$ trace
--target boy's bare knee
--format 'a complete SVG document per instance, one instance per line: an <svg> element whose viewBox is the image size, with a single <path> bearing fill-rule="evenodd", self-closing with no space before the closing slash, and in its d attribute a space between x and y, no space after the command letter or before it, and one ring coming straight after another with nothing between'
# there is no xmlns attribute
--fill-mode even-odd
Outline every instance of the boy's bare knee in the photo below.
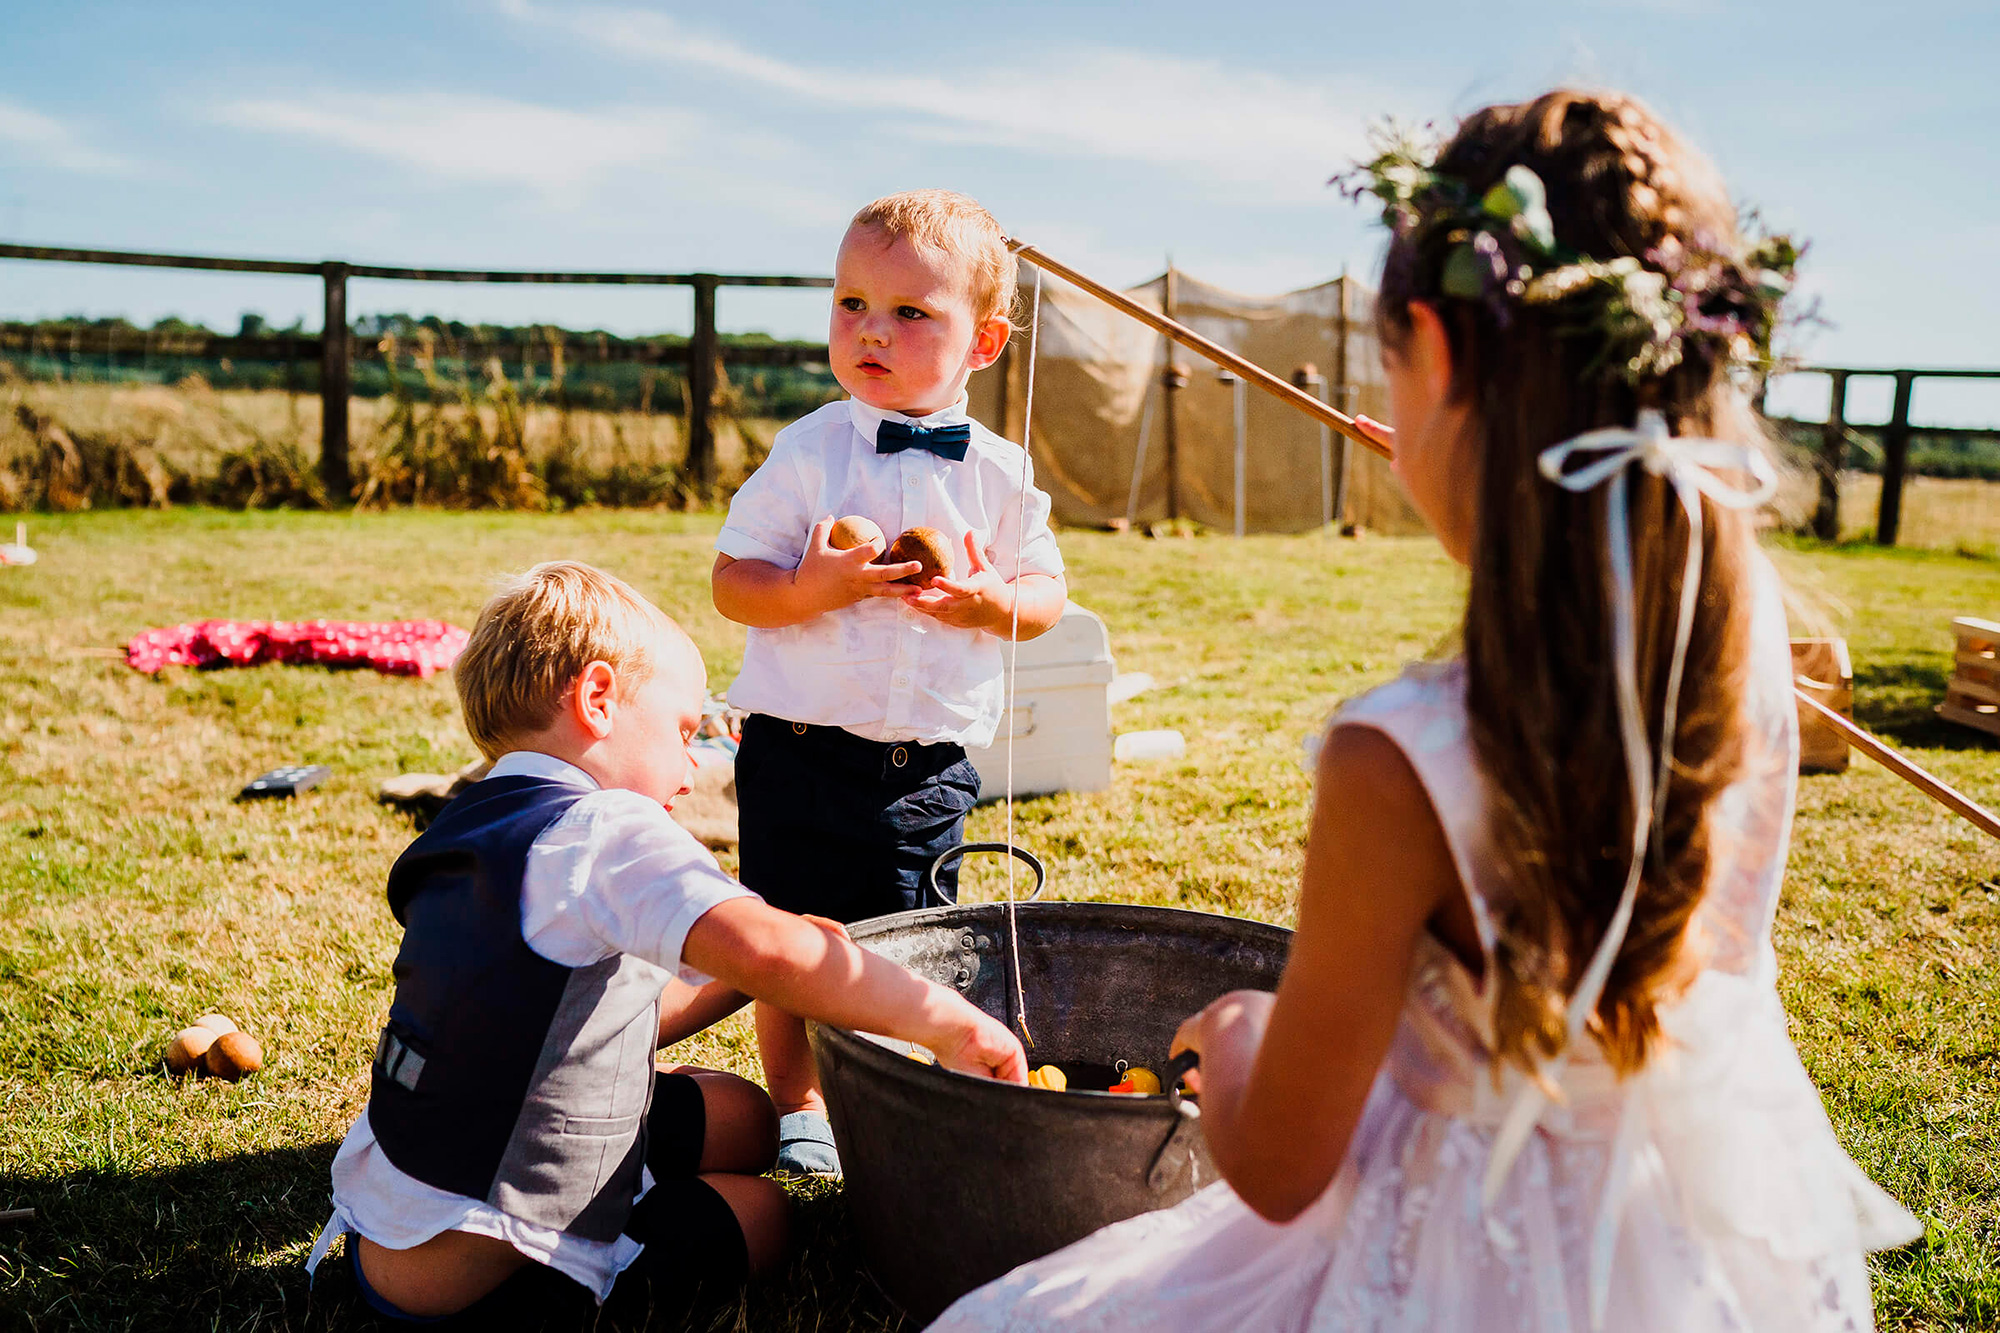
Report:
<svg viewBox="0 0 2000 1333"><path fill-rule="evenodd" d="M686 1070L695 1077L703 1095L707 1126L700 1170L758 1175L770 1169L775 1162L778 1145L777 1112L771 1098L758 1084L724 1071Z"/></svg>
<svg viewBox="0 0 2000 1333"><path fill-rule="evenodd" d="M790 1241L791 1204L781 1187L771 1180L754 1176L720 1173L703 1175L701 1179L719 1193L732 1210L744 1236L751 1274L767 1273L783 1261Z"/></svg>

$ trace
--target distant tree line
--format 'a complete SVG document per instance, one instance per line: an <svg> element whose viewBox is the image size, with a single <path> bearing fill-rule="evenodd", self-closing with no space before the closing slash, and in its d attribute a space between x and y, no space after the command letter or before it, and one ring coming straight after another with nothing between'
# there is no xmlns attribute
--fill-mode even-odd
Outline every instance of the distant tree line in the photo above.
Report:
<svg viewBox="0 0 2000 1333"><path fill-rule="evenodd" d="M680 365L648 364L649 352L686 347L685 335L624 336L601 330L573 330L545 324L517 325L474 323L397 312L364 315L352 321L351 331L367 350L352 366L353 394L374 398L391 393L393 377L427 373L447 382L483 379L489 359L499 352L500 369L525 396L582 409L683 412L686 377ZM212 338L276 340L318 338L298 320L279 328L256 312L245 312L232 335L171 315L144 327L121 317L91 319L80 316L0 325L0 360L28 379L107 383L172 383L196 375L217 389L270 389L316 393L319 363L310 353L287 359L275 348L259 358L187 352L186 342ZM730 368L725 395L729 409L745 417L797 417L841 395L826 365L811 363ZM721 334L723 349L785 345L763 333ZM392 364L378 347L394 351ZM178 350L156 345L182 343Z"/></svg>

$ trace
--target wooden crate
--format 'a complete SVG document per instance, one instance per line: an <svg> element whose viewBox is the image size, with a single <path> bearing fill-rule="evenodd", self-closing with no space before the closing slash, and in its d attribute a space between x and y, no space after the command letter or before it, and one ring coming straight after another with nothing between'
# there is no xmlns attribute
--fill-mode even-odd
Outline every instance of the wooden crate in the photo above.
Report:
<svg viewBox="0 0 2000 1333"><path fill-rule="evenodd" d="M2000 736L2000 623L1967 617L1956 618L1951 624L1956 638L1955 669L1944 700L1936 710L1944 718Z"/></svg>
<svg viewBox="0 0 2000 1333"><path fill-rule="evenodd" d="M1829 709L1852 719L1852 668L1847 644L1841 638L1809 638L1790 641L1796 684ZM1798 706L1801 745L1799 770L1803 773L1844 773L1849 763L1849 747L1844 737L1801 701Z"/></svg>

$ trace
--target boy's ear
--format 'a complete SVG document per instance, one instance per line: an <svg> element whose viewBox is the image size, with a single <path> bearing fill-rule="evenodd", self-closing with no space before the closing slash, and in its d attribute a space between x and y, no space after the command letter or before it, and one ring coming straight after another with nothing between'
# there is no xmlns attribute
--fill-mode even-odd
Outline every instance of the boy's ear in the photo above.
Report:
<svg viewBox="0 0 2000 1333"><path fill-rule="evenodd" d="M1011 336L1012 327L1004 316L996 315L984 321L978 327L968 363L970 369L977 371L992 365L999 357Z"/></svg>
<svg viewBox="0 0 2000 1333"><path fill-rule="evenodd" d="M568 706L573 719L586 734L599 742L608 738L612 729L611 713L616 694L617 682L614 669L603 660L594 660L583 669L569 692Z"/></svg>

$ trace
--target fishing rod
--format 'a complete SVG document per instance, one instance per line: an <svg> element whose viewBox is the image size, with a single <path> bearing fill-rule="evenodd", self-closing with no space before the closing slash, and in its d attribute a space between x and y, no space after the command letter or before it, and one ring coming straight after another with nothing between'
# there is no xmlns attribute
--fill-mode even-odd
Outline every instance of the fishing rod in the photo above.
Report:
<svg viewBox="0 0 2000 1333"><path fill-rule="evenodd" d="M1165 315L1047 255L1032 244L1011 237L1006 243L1011 252L1045 272L1053 274L1262 389L1385 459L1392 457L1390 447L1365 432L1356 421L1259 366ZM2000 817L1933 775L1834 710L1828 708L1804 688L1794 684L1795 694L1850 745L1994 838L2000 839Z"/></svg>
<svg viewBox="0 0 2000 1333"><path fill-rule="evenodd" d="M1980 804L1931 774L1836 711L1828 707L1802 687L1795 687L1798 697L1806 703L1850 745L1990 835L2000 839L2000 817Z"/></svg>
<svg viewBox="0 0 2000 1333"><path fill-rule="evenodd" d="M1356 421L1263 368L1164 315L1050 257L1028 242L1012 239L1006 242L1011 252L1040 269L1065 280L1204 357L1326 425L1387 460L1392 455L1389 447L1363 430Z"/></svg>

